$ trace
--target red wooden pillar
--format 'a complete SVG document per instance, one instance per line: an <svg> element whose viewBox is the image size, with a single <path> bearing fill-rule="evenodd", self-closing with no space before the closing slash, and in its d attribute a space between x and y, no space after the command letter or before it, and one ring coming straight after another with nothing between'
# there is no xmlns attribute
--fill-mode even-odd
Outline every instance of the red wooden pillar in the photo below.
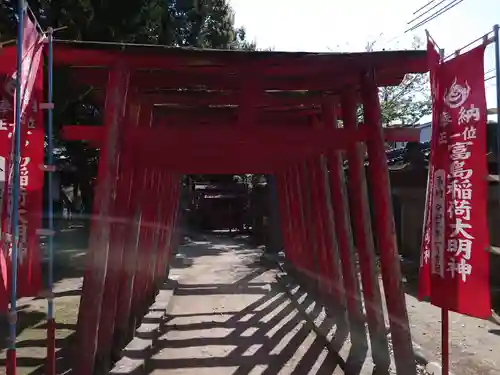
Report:
<svg viewBox="0 0 500 375"><path fill-rule="evenodd" d="M334 227L337 238L341 261L344 288L353 344L364 346L366 343L364 332L364 317L360 290L356 268L356 261L352 237L351 225L349 211L342 158L340 151L336 150L332 150L327 154L329 173L329 185ZM330 128L334 127L338 127L336 115L328 103L324 103L323 108L323 115L325 126Z"/></svg>
<svg viewBox="0 0 500 375"><path fill-rule="evenodd" d="M123 259L124 266L121 277L115 321L116 340L114 340L117 347L121 347L127 343L131 336L133 320L131 317L132 299L134 282L137 271L137 267L139 248L139 240L142 224L142 213L140 203L142 201L146 184L146 170L143 166L140 161L135 160L133 153L124 150L123 158L123 164L128 166L132 169L130 181L132 194L130 198L127 210L128 214L126 225L125 243ZM141 104L132 124L136 127L141 123L150 123L152 115L152 107Z"/></svg>
<svg viewBox="0 0 500 375"><path fill-rule="evenodd" d="M113 353L120 354L122 347L127 343L127 326L126 322L129 315L126 302L127 298L127 287L134 272L133 267L135 264L135 254L134 237L137 230L136 227L136 208L134 203L137 198L136 191L141 188L142 176L133 165L127 164L127 179L121 182L126 185L129 192L127 201L124 208L124 215L122 224L123 228L122 261L122 267L118 277L119 283L118 288L116 305L113 322L114 329L113 346Z"/></svg>
<svg viewBox="0 0 500 375"><path fill-rule="evenodd" d="M143 168L144 184L142 190L141 198L135 202L136 209L140 214L140 221L138 225L138 235L136 244L135 273L132 282L132 286L130 308L129 336L131 336L137 325L137 324L141 310L141 302L143 302L143 297L141 288L146 272L146 265L147 241L148 229L147 227L150 222L150 212L148 209L148 201L143 198L146 196L150 197L151 181L151 170L145 167L142 163L137 167Z"/></svg>
<svg viewBox="0 0 500 375"><path fill-rule="evenodd" d="M291 240L290 213L288 205L286 173L284 172L276 173L276 180L278 193L279 215L280 220L284 251L287 259L291 264L295 265L296 261L296 255L294 251L295 249Z"/></svg>
<svg viewBox="0 0 500 375"><path fill-rule="evenodd" d="M163 201L164 187L162 183L162 173L158 171L155 176L154 184L153 189L154 187L154 219L152 224L151 253L149 264L148 275L145 288L145 292L151 302L153 302L154 295L156 294L155 282L157 265L158 259L160 255L160 249L159 249L161 238L161 225L160 223L162 212L161 202Z"/></svg>
<svg viewBox="0 0 500 375"><path fill-rule="evenodd" d="M170 178L170 191L168 205L168 210L169 214L167 218L167 243L164 268L168 274L170 270L170 263L172 259L174 248L176 226L177 216L177 209L179 197L179 182L176 174L171 174L169 178Z"/></svg>
<svg viewBox="0 0 500 375"><path fill-rule="evenodd" d="M145 169L145 187L142 192L142 199L137 203L141 212L141 221L136 264L136 274L133 282L131 312L135 320L140 319L140 316L144 310L146 299L144 293L144 288L148 270L150 251L150 240L151 224L154 217L154 211L152 207L152 203L153 199L152 195L153 175L151 169Z"/></svg>
<svg viewBox="0 0 500 375"><path fill-rule="evenodd" d="M338 308L343 309L345 305L345 292L343 282L342 269L337 241L337 237L330 192L328 167L326 158L322 155L313 160L310 168L314 171L311 181L314 181L314 186L317 192L319 206L315 211L321 224L321 229L320 234L323 238L325 245L324 263L325 271L329 283L328 288L329 293L334 293L336 303ZM320 122L317 118L313 118L313 126L317 128L322 128L328 125L324 120ZM340 235L347 235L347 233L343 233Z"/></svg>
<svg viewBox="0 0 500 375"><path fill-rule="evenodd" d="M294 268L299 271L303 272L304 268L303 254L304 252L303 247L304 241L302 229L299 225L299 217L298 204L296 192L296 185L294 173L292 169L288 168L285 172L284 176L286 191L285 199L285 204L287 208L289 225L290 234L289 238L290 244L294 258Z"/></svg>
<svg viewBox="0 0 500 375"><path fill-rule="evenodd" d="M304 225L303 211L300 202L300 193L298 184L297 167L292 167L288 172L288 178L287 178L289 194L288 193L289 202L289 206L294 209L292 213L293 223L294 243L297 249L297 262L296 267L304 276L308 276L309 265L307 256L308 252L308 249L306 229Z"/></svg>
<svg viewBox="0 0 500 375"><path fill-rule="evenodd" d="M126 223L129 218L129 203L132 195L131 182L132 174L130 163L123 163L123 150L119 150L118 175L116 194L112 215L111 214L109 254L107 262L107 270L105 284L105 291L103 299L103 306L100 319L98 339L98 354L105 368L109 366L108 359L112 352L116 313L122 273L125 266L123 261L126 233ZM137 117L139 108L136 95L132 92L129 97L123 130L119 133L121 137L128 128L135 125L134 121Z"/></svg>
<svg viewBox="0 0 500 375"><path fill-rule="evenodd" d="M390 186L385 149L385 145L380 115L380 106L378 92L373 73L371 71L363 77L362 90L364 121L369 130L367 145L369 160L368 171L373 200L372 201L375 219L375 236L380 254L383 282L387 303L396 368L399 374L416 374L416 367L405 300L405 294L403 290L399 260L390 191Z"/></svg>
<svg viewBox="0 0 500 375"><path fill-rule="evenodd" d="M167 244L167 227L168 215L169 215L167 203L169 199L170 189L171 188L168 182L168 173L163 172L160 177L159 184L160 182L160 203L158 207L157 229L158 233L157 246L157 253L155 263L154 273L152 277L152 282L156 291L160 288L159 282L163 279L165 271L165 263L164 263Z"/></svg>
<svg viewBox="0 0 500 375"><path fill-rule="evenodd" d="M130 335L129 327L132 313L131 309L132 303L132 288L137 272L137 264L140 250L139 245L139 238L141 233L143 217L141 208L138 202L140 200L146 185L146 174L144 169L135 166L133 175L132 186L132 196L130 200L128 209L129 215L126 225L127 232L125 237L124 258L124 269L122 275L118 300L118 305L115 318L120 343L125 345Z"/></svg>
<svg viewBox="0 0 500 375"><path fill-rule="evenodd" d="M318 168L321 156L310 158L306 163L307 169L308 190L310 195L311 213L310 215L312 227L312 232L315 240L314 243L316 251L316 259L319 282L318 284L320 291L326 294L332 292L331 283L331 277L334 273L333 266L330 262L325 234L326 230L324 223L326 208L326 202L321 200L320 193L318 189L320 184L322 183Z"/></svg>
<svg viewBox="0 0 500 375"><path fill-rule="evenodd" d="M173 174L173 182L174 186L173 195L172 213L171 218L170 225L172 229L171 232L169 248L169 263L171 262L172 256L176 251L179 244L181 231L179 225L180 204L181 192L181 180L179 174Z"/></svg>
<svg viewBox="0 0 500 375"><path fill-rule="evenodd" d="M339 310L339 314L345 314L346 302L346 293L344 284L343 271L338 240L339 234L336 232L337 228L335 224L334 213L334 209L331 197L330 187L330 183L327 157L322 155L317 164L317 173L321 176L318 187L320 196L325 208L322 213L325 230L325 240L327 241L328 261L330 265L330 271L331 291L334 293L336 306Z"/></svg>
<svg viewBox="0 0 500 375"><path fill-rule="evenodd" d="M318 277L318 267L316 245L312 215L307 173L305 162L301 162L294 169L296 188L296 197L298 205L299 224L302 230L304 238L303 249L304 249L303 256L304 267L308 273L307 275L314 286L317 286Z"/></svg>
<svg viewBox="0 0 500 375"><path fill-rule="evenodd" d="M295 260L293 267L298 271L303 272L304 266L302 247L303 239L302 234L302 230L299 225L298 202L296 192L296 179L293 168L288 168L285 173L287 186L286 203L289 212L290 232L290 242L294 250L291 252L294 254Z"/></svg>
<svg viewBox="0 0 500 375"><path fill-rule="evenodd" d="M139 319L147 307L148 301L145 288L147 283L152 248L152 226L155 216L156 201L154 184L155 172L154 170L155 166L152 160L139 160L132 161L140 168L144 168L145 180L145 187L142 193L142 199L137 202L141 213L141 224L139 229L138 248L136 263L135 276L132 283L132 291L131 310L133 325ZM140 111L137 128L147 129L151 129L153 125L152 111L153 107L144 104L144 112ZM147 148L147 143L141 146Z"/></svg>
<svg viewBox="0 0 500 375"><path fill-rule="evenodd" d="M305 223L304 211L302 203L302 199L298 171L299 166L293 166L290 171L290 185L292 193L290 197L292 203L294 207L294 214L295 228L297 235L298 243L300 247L300 255L298 268L304 276L309 277L313 276L312 270L314 266L311 255L310 244L308 240L308 232Z"/></svg>
<svg viewBox="0 0 500 375"><path fill-rule="evenodd" d="M160 222L161 216L161 203L163 199L164 187L162 184L162 171L158 170L156 174L154 189L155 193L154 194L156 201L154 207L154 218L152 230L153 231L151 241L152 244L151 249L152 250L147 281L146 288L147 295L153 299L156 293L154 280L156 276L156 271L159 253L160 240L161 232L160 228L161 226Z"/></svg>
<svg viewBox="0 0 500 375"><path fill-rule="evenodd" d="M109 251L109 240L110 224L109 219L112 212L113 198L116 184L118 135L123 118L128 88L129 76L129 69L122 65L117 65L110 70L107 87L104 121L105 137L103 146L101 150L98 168L98 183L94 201L93 214L87 259L88 261L84 278L78 321L78 352L74 359L79 361L75 368L77 375L87 375L93 373L95 364L100 317L105 285L106 268Z"/></svg>
<svg viewBox="0 0 500 375"><path fill-rule="evenodd" d="M168 213L166 217L165 227L166 225L166 236L164 252L162 262L162 276L168 275L170 270L170 263L172 259L173 253L178 243L177 222L178 218L179 204L180 182L178 175L170 174L169 177L169 194L166 209Z"/></svg>
<svg viewBox="0 0 500 375"><path fill-rule="evenodd" d="M151 301L149 299L149 280L152 270L152 259L154 255L154 245L155 227L157 212L157 202L158 198L157 185L157 179L158 175L157 171L153 169L150 173L149 179L148 190L145 192L147 197L142 203L145 222L141 244L140 252L143 258L142 262L143 266L143 270L137 290L136 297L138 305L138 315L141 317L146 310Z"/></svg>
<svg viewBox="0 0 500 375"><path fill-rule="evenodd" d="M290 169L286 169L282 174L280 180L282 188L283 204L286 217L287 233L287 242L286 247L288 247L290 263L294 268L298 270L300 266L300 258L301 254L298 233L296 229L296 218L295 207L293 203L293 194L291 185L293 182L290 177Z"/></svg>
<svg viewBox="0 0 500 375"><path fill-rule="evenodd" d="M288 171L285 170L282 175L283 195L282 200L284 209L284 213L286 216L285 222L287 234L287 247L289 248L290 256L295 267L297 267L301 249L300 244L298 240L294 231L294 224L292 218L293 214L291 204L291 190L289 184L290 184Z"/></svg>
<svg viewBox="0 0 500 375"><path fill-rule="evenodd" d="M390 364L389 352L382 306L381 296L376 268L375 255L371 225L370 212L366 182L363 146L359 144L354 144L349 146L347 153L348 166L348 189L350 199L343 198L342 203L346 208L350 200L350 209L353 225L357 251L360 265L361 277L366 314L372 350L373 360L377 368L386 369ZM353 92L345 92L342 97L342 104L343 124L346 129L357 129L356 104ZM352 242L347 245L352 247Z"/></svg>
<svg viewBox="0 0 500 375"><path fill-rule="evenodd" d="M171 245L172 245L173 222L175 219L175 198L176 200L175 191L175 178L173 174L169 173L167 177L168 189L168 193L167 198L165 202L165 212L166 212L164 224L165 226L165 244L163 252L162 264L160 272L163 278L169 274L170 268Z"/></svg>

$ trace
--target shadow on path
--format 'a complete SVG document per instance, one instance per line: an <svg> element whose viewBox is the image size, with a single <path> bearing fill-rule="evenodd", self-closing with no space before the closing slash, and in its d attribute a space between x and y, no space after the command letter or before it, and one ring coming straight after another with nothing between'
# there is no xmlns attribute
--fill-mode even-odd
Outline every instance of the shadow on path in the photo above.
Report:
<svg viewBox="0 0 500 375"><path fill-rule="evenodd" d="M294 306L275 281L275 271L267 269L257 264L259 252L225 238L212 238L202 245L184 245L180 252L193 258L194 263L186 275L182 275L173 298L165 330L155 346L154 351L146 366L148 373L159 375L164 374L202 375L207 374L227 375L298 374L314 373L320 375L344 373L341 369L345 364L339 356L328 351L325 339L316 335L311 326L303 320Z"/></svg>

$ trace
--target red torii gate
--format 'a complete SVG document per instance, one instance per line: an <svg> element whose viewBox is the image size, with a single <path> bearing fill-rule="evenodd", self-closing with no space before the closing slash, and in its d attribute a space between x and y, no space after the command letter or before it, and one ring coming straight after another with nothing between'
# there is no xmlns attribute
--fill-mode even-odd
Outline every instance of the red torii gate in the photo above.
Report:
<svg viewBox="0 0 500 375"><path fill-rule="evenodd" d="M415 374L416 370L401 278L391 205L384 141L418 140L418 130L381 129L378 87L399 84L405 74L427 72L425 51L357 53L350 54L223 51L137 46L127 46L120 50L107 46L59 41L54 48L54 64L72 67L71 82L93 86L93 100L102 107L103 122L101 126L70 125L63 128L63 137L72 140L86 140L100 150L97 191L94 203L87 271L85 275L78 324L78 374L89 375L98 363L111 355L113 346L122 347L132 334L131 320L140 316L163 280L174 247L181 174L271 173L277 178L281 223L286 255L297 272L315 282L323 293L347 311L351 326L362 326L367 320L375 366L381 369L389 367L389 353L382 308L382 300L375 269L375 246L380 253L385 294L390 321L396 368L399 374ZM365 175L364 143L369 157L368 174L375 220L372 233ZM366 315L363 311L355 261L356 251L359 259ZM357 108L362 103L365 124L357 124ZM349 164L347 186L342 167L345 158Z"/></svg>

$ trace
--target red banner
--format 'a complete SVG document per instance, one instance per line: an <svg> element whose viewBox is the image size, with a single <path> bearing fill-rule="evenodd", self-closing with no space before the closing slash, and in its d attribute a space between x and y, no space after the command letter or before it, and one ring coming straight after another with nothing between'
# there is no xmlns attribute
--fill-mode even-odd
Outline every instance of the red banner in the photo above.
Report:
<svg viewBox="0 0 500 375"><path fill-rule="evenodd" d="M43 74L42 59L43 41L30 19L25 17L21 82L21 153L20 174L18 266L17 296L22 297L36 295L42 287L41 274L41 259L37 231L41 226L41 217L43 193L44 173L40 167L44 162L44 143L43 112L38 106L43 100ZM0 190L1 228L3 248L0 257L2 280L0 287L0 308L3 308L3 295L10 290L10 276L5 277L5 270L10 274L11 263L10 259L12 227L10 208L12 204L12 164L13 156L15 83L16 51L15 46L2 49L0 57L0 73L2 85L0 93L0 167L3 167L0 176L1 192Z"/></svg>
<svg viewBox="0 0 500 375"><path fill-rule="evenodd" d="M439 57L433 46L429 44L429 53L433 102L433 129L431 145L431 157L421 257L419 284L419 299L430 297L431 303L442 308L485 319L491 315L489 281L489 238L487 222L487 199L486 124L487 118L484 79L484 46L480 46L447 62L439 64Z"/></svg>
<svg viewBox="0 0 500 375"><path fill-rule="evenodd" d="M431 210L433 198L433 191L431 182L434 176L434 151L436 147L435 143L439 135L439 124L440 102L437 94L438 88L437 89L438 82L437 77L440 61L440 56L431 40L427 40L427 57L429 69L431 89L432 107L432 125L431 150L426 195L426 201L424 215L424 220L422 242L421 247L419 285L418 292L419 298L422 299L430 295L430 265L429 261L431 252Z"/></svg>

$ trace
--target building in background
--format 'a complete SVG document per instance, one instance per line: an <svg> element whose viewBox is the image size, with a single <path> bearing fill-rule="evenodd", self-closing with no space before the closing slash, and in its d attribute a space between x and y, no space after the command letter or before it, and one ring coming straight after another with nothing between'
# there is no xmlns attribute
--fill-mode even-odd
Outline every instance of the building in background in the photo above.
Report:
<svg viewBox="0 0 500 375"><path fill-rule="evenodd" d="M420 144L430 142L432 131L431 121L426 123L413 125L415 126L412 127L420 129L420 138L419 142L422 143ZM395 142L393 146L394 149L404 148L405 147L407 142Z"/></svg>

